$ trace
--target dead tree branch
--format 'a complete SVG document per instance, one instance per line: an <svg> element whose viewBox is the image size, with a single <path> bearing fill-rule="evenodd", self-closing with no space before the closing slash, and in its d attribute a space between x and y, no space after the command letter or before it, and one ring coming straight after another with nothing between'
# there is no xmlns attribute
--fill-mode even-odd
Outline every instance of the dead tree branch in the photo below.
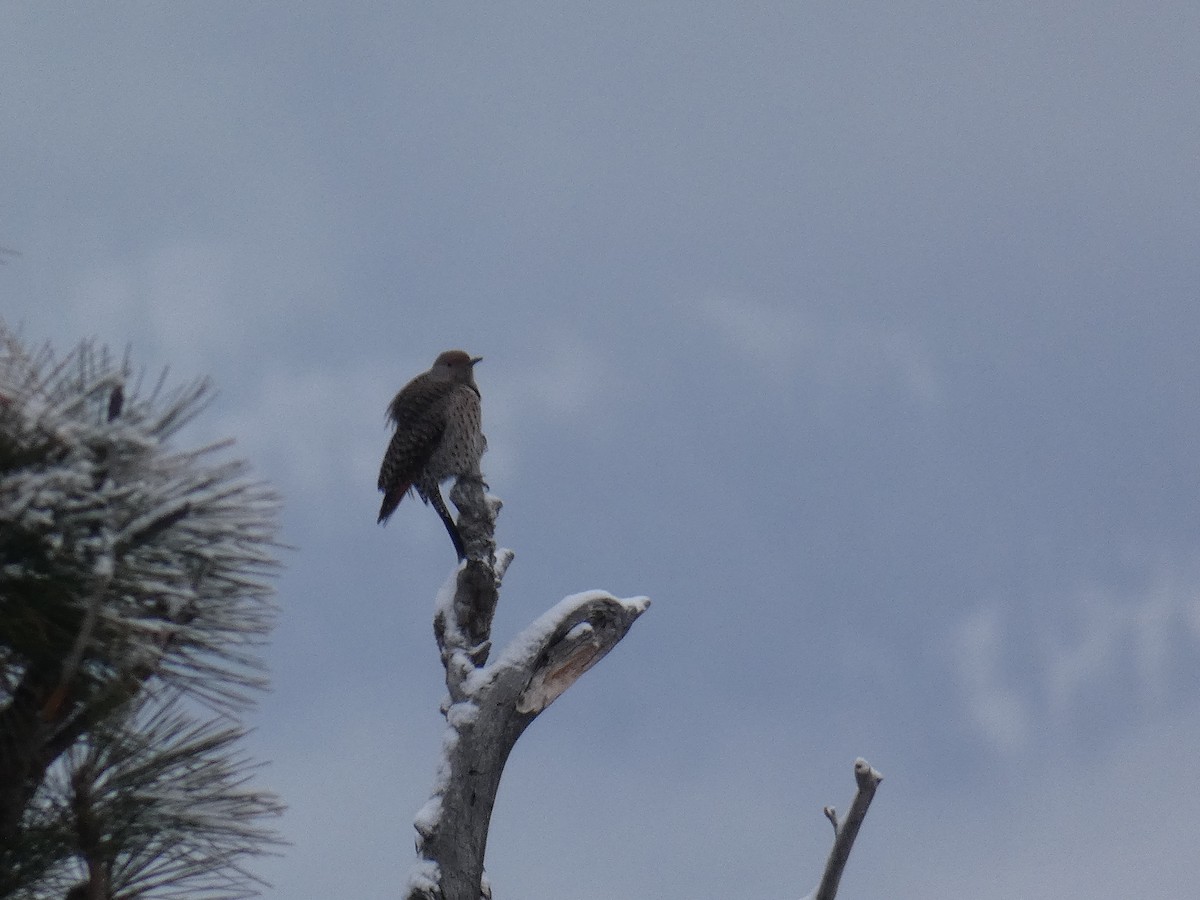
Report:
<svg viewBox="0 0 1200 900"><path fill-rule="evenodd" d="M457 482L450 496L460 512L458 524L467 557L439 594L434 629L446 675L449 700L442 762L431 799L416 817L418 864L409 880L407 900L478 900L491 895L482 872L490 819L504 765L516 741L532 721L585 672L614 648L649 605L647 598L622 600L603 592L589 592L565 598L531 624L508 645L490 665L491 628L503 576L512 558L511 551L496 551L493 534L500 501L485 494L483 481L463 478Z"/></svg>
<svg viewBox="0 0 1200 900"><path fill-rule="evenodd" d="M835 840L819 885L810 900L834 900L842 874L860 827L879 784L884 776L859 757L853 766L858 789L845 819L839 822L837 814L833 807L826 806L824 812L834 827Z"/></svg>

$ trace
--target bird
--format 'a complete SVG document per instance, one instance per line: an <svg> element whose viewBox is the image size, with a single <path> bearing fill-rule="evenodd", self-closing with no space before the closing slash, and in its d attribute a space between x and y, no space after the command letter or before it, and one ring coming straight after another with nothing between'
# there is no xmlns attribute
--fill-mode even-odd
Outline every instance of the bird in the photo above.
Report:
<svg viewBox="0 0 1200 900"><path fill-rule="evenodd" d="M416 376L398 392L387 408L387 416L395 428L381 464L377 487L384 493L377 522L385 523L411 488L427 504L432 504L445 525L460 561L466 557L461 535L442 498L439 483L453 477L480 477L480 459L486 448L486 439L481 428L481 395L474 379L474 366L483 358L471 356L463 350L447 350L438 356L429 370Z"/></svg>

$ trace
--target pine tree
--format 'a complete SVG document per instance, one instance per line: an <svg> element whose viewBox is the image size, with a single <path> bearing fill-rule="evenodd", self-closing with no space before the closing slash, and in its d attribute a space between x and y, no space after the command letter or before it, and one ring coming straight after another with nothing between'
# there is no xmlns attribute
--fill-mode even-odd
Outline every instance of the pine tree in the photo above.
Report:
<svg viewBox="0 0 1200 900"><path fill-rule="evenodd" d="M87 340L60 360L49 347L32 352L0 321L0 898L228 898L252 896L258 882L245 867L248 857L270 850L276 838L261 822L282 809L273 795L247 787L253 764L237 749L244 730L239 718L266 680L258 650L275 617L269 578L276 568L278 497L270 487L249 477L246 463L221 459L229 441L182 452L171 441L208 404L212 390L204 379L167 391L164 376L145 392L128 364Z"/></svg>

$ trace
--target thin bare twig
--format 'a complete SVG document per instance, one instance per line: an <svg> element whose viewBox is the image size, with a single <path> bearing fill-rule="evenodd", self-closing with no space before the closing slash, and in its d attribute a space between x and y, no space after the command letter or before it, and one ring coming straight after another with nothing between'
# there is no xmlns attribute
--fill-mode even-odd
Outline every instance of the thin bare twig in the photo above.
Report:
<svg viewBox="0 0 1200 900"><path fill-rule="evenodd" d="M883 778L882 774L873 768L862 757L855 760L854 769L858 790L844 819L839 822L836 812L832 807L825 807L825 814L835 828L835 840L818 888L811 896L811 900L834 900L841 877L857 834L879 784Z"/></svg>

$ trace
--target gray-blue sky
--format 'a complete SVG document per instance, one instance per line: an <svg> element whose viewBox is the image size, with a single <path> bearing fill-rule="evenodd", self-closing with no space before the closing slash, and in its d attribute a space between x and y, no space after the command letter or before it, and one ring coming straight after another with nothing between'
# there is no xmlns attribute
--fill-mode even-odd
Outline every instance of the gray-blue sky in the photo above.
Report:
<svg viewBox="0 0 1200 900"><path fill-rule="evenodd" d="M278 897L394 897L411 861L411 819L433 780L442 689L429 626L433 595L454 559L435 516L415 503L377 529L374 481L390 394L447 346L481 354L491 488L506 501L498 538L517 551L496 627L503 640L563 595L595 586L656 601L621 647L553 707L519 743L499 799L488 863L499 897L799 896L814 882L830 839L820 806L849 799L851 760L864 754L887 775L843 885L846 897L1186 895L1200 875L1190 843L1200 805L1181 785L1180 756L1200 740L1200 555L1197 550L1200 233L1200 13L1191 3L924 4L303 4L142 4L95 10L41 4L7 7L0 35L0 157L5 172L0 243L24 253L0 271L1 312L37 341L97 336L183 378L211 372L223 394L194 436L236 434L242 451L287 494L286 539L297 545L281 583L282 622L269 652L277 686L258 713L255 751L275 761L264 777L288 800L289 854L264 866Z"/></svg>

